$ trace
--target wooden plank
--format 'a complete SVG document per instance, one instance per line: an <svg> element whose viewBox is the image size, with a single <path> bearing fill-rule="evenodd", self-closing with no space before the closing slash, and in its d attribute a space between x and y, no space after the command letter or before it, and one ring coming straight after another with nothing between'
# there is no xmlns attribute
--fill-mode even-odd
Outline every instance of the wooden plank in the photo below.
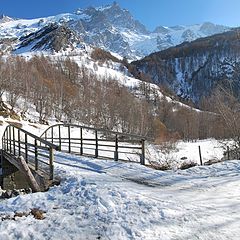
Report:
<svg viewBox="0 0 240 240"><path fill-rule="evenodd" d="M59 140L58 138L59 142L59 147L61 151L61 128L59 124L58 129L58 136Z"/></svg>
<svg viewBox="0 0 240 240"><path fill-rule="evenodd" d="M141 165L145 165L145 141L146 140L142 139L142 155L141 153L140 159Z"/></svg>
<svg viewBox="0 0 240 240"><path fill-rule="evenodd" d="M21 168L20 170L19 168L20 172L22 168L22 172L26 177L29 183L31 188L32 188L33 192L37 192L41 191L41 189L33 175L31 171L26 162L22 156L21 156L18 158Z"/></svg>
<svg viewBox="0 0 240 240"><path fill-rule="evenodd" d="M49 175L50 173L50 178L48 179L53 180L53 168L54 154L54 150L51 146L50 148L49 159L50 171Z"/></svg>
<svg viewBox="0 0 240 240"><path fill-rule="evenodd" d="M80 155L83 155L83 132L81 127L80 130Z"/></svg>
<svg viewBox="0 0 240 240"><path fill-rule="evenodd" d="M68 152L71 153L71 135L70 126L68 126Z"/></svg>
<svg viewBox="0 0 240 240"><path fill-rule="evenodd" d="M114 159L116 161L118 161L119 156L118 155L118 147L119 149L118 142L118 136L116 133L115 140L115 146Z"/></svg>

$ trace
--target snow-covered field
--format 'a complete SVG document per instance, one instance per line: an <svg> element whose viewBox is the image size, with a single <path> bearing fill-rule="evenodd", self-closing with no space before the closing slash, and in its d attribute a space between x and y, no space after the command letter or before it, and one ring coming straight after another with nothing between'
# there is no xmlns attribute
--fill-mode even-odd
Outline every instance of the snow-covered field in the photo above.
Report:
<svg viewBox="0 0 240 240"><path fill-rule="evenodd" d="M25 239L129 239L161 239L165 240L172 239L240 239L240 192L238 187L240 183L240 162L236 160L224 162L208 166L200 166L185 170L158 171L135 163L116 162L109 160L100 160L59 153L55 153L55 175L62 178L61 185L52 187L48 192L23 195L10 199L2 200L0 206L0 240ZM147 159L162 161L173 161L173 164L180 165L182 161L192 161L199 164L198 146L201 146L203 161L222 158L223 146L215 139L202 140L190 143L179 141L172 148L161 151L152 145L147 145L146 154ZM32 124L22 121L23 128L39 136L47 126L36 124ZM28 213L35 208L43 210L45 219L37 220L31 215L20 217L13 217L18 213ZM1 135L7 124L4 119L1 119L2 123L0 130Z"/></svg>
<svg viewBox="0 0 240 240"><path fill-rule="evenodd" d="M55 165L56 174L62 177L61 185L53 187L47 192L21 196L7 200L2 201L0 207L0 219L7 215L13 216L15 212L29 212L33 207L46 211L44 220L36 220L32 216L22 217L16 217L16 220L5 220L0 223L0 239L114 239L205 239L240 239L240 219L239 215L240 207L240 193L239 189L240 179L240 161L230 161L217 164L211 166L197 167L182 171L168 172L157 171L137 164L74 157L66 154L57 154Z"/></svg>
<svg viewBox="0 0 240 240"><path fill-rule="evenodd" d="M199 148L200 146L202 161L204 163L211 161L212 162L222 161L224 150L226 149L226 145L230 145L230 141L221 141L214 139L206 139L204 140L199 140L191 142L179 141L173 143L169 142L163 144L159 146L153 145L148 145L146 149L146 159L149 161L158 162L159 164L163 164L168 163L171 168L174 169L178 168L182 165L186 163L195 163L200 165L200 161Z"/></svg>

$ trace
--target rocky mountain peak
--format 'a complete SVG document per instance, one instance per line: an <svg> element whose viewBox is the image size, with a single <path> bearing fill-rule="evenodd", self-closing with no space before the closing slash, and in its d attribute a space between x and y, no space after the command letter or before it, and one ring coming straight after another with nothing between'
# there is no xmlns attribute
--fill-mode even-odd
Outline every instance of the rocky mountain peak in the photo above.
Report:
<svg viewBox="0 0 240 240"><path fill-rule="evenodd" d="M0 17L0 23L4 23L7 22L15 20L14 19L10 17L3 14L1 14Z"/></svg>
<svg viewBox="0 0 240 240"><path fill-rule="evenodd" d="M169 33L170 30L166 27L160 26L158 26L158 28L157 26L153 32L154 33L165 34Z"/></svg>
<svg viewBox="0 0 240 240"><path fill-rule="evenodd" d="M205 34L207 35L211 35L226 31L227 29L227 27L222 25L218 25L210 22L205 22L205 24L204 22L200 28L200 31Z"/></svg>
<svg viewBox="0 0 240 240"><path fill-rule="evenodd" d="M126 29L132 31L142 34L144 34L148 33L148 32L145 26L138 21L134 19L130 12L126 9L122 8L121 7L117 2L113 2L113 4L100 7L89 7L84 10L82 9L77 9L74 14L88 16L88 22L93 24L91 24L90 28L96 28L100 29L102 25L102 29L111 28Z"/></svg>

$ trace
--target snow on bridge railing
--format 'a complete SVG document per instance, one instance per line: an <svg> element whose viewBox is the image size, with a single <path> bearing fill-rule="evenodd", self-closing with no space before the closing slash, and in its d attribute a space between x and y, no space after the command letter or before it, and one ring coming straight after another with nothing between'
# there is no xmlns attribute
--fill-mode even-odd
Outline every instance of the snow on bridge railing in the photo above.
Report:
<svg viewBox="0 0 240 240"><path fill-rule="evenodd" d="M106 158L113 159L116 161L120 160L127 161L139 162L143 165L145 165L145 138L139 135L127 134L108 130L89 127L72 124L55 124L57 125L50 126L40 137L58 146L60 150L64 152L80 155L91 156L98 158Z"/></svg>
<svg viewBox="0 0 240 240"><path fill-rule="evenodd" d="M54 179L53 178L53 172L54 150L58 150L58 146L39 137L25 130L13 125L8 125L3 134L2 141L2 147L5 152L19 158L21 156L24 158L28 165L32 167L36 171L40 170L48 175L50 180Z"/></svg>

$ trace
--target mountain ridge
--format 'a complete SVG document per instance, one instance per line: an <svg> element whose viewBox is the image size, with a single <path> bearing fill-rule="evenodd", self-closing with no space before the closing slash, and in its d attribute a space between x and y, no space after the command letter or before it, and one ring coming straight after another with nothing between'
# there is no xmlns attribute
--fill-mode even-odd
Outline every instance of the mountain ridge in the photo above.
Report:
<svg viewBox="0 0 240 240"><path fill-rule="evenodd" d="M60 25L68 28L70 32L75 32L77 42L81 39L82 43L95 46L120 55L129 59L138 59L157 51L163 50L186 41L192 41L200 37L204 37L221 32L225 32L231 28L210 23L197 24L189 26L178 26L168 27L158 26L155 30L151 32L142 24L137 20L135 20L129 11L120 7L115 1L113 4L101 7L91 7L84 9L78 9L73 13L68 13L42 18L32 19L28 20L11 18L4 16L7 20L0 22L0 41L7 39L15 39L14 43L10 43L11 47L4 47L4 49L13 49L17 50L22 44L20 38L35 33L52 24ZM35 46L31 49L29 45L30 52L38 49ZM63 48L67 49L67 45Z"/></svg>

